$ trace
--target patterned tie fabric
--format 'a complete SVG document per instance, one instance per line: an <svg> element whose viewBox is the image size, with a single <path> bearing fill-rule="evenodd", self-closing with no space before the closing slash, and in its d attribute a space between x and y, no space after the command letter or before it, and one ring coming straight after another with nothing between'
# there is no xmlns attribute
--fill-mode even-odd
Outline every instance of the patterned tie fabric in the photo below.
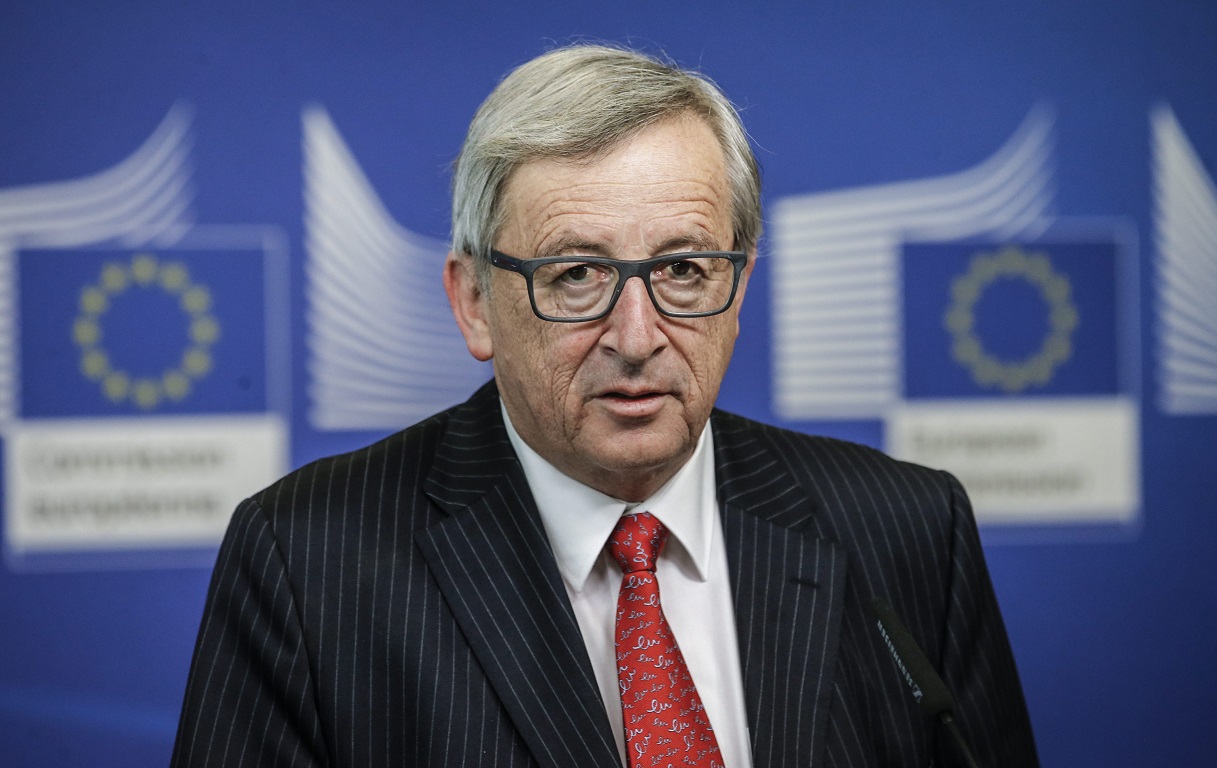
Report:
<svg viewBox="0 0 1217 768"><path fill-rule="evenodd" d="M654 564L669 535L665 527L647 512L622 517L609 540L609 550L624 572L618 602L616 621L616 654L629 768L655 768L661 766L696 766L700 768L721 768L723 764L718 745L682 654L661 608Z"/></svg>

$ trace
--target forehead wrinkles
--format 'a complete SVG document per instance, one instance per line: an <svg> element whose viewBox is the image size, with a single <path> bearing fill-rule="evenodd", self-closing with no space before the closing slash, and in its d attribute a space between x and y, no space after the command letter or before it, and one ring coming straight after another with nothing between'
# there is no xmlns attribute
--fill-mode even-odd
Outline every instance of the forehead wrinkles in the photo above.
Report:
<svg viewBox="0 0 1217 768"><path fill-rule="evenodd" d="M714 183L693 179L634 182L572 182L564 185L534 184L527 176L517 185L509 185L507 200L509 216L504 228L513 230L519 244L540 253L568 245L589 245L602 242L606 246L638 242L657 247L669 239L712 248L727 244L719 242L731 232L731 222L726 200Z"/></svg>
<svg viewBox="0 0 1217 768"><path fill-rule="evenodd" d="M679 119L662 122L645 129L605 155L577 160L539 159L520 166L507 181L504 193L504 232L521 256L540 255L565 241L609 250L627 246L635 249L642 243L649 249L706 241L727 246L732 229L730 193L721 148L709 127L700 120Z"/></svg>

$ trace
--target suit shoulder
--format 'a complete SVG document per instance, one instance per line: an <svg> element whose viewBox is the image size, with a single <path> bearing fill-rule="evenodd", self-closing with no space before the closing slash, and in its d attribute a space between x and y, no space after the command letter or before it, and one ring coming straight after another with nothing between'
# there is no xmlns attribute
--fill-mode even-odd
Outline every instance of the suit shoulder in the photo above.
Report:
<svg viewBox="0 0 1217 768"><path fill-rule="evenodd" d="M333 498L339 488L346 496L353 485L365 484L369 479L379 484L392 477L398 485L417 484L417 478L424 477L436 452L437 447L450 421L450 412L446 411L432 416L412 426L357 449L317 459L298 468L252 496L252 500L273 516L274 511L286 506L296 506L304 499Z"/></svg>
<svg viewBox="0 0 1217 768"><path fill-rule="evenodd" d="M954 480L947 472L896 459L872 447L851 441L809 434L766 424L722 411L714 413L716 447L739 456L747 456L747 446L751 443L759 456L762 452L781 464L815 495L857 496L919 498L936 503L949 504Z"/></svg>

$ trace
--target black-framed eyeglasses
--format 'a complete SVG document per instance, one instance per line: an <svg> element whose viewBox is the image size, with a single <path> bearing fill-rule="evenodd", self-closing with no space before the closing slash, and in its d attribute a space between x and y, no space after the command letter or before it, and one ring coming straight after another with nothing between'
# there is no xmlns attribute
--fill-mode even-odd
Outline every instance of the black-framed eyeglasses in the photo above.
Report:
<svg viewBox="0 0 1217 768"><path fill-rule="evenodd" d="M680 318L704 317L723 313L733 302L747 255L736 251L697 252L670 254L646 260L630 261L591 256L518 259L491 249L490 262L498 268L518 273L525 278L533 311L539 318L554 322L583 322L603 318L612 311L628 279L638 277L642 280L657 311L666 316Z"/></svg>

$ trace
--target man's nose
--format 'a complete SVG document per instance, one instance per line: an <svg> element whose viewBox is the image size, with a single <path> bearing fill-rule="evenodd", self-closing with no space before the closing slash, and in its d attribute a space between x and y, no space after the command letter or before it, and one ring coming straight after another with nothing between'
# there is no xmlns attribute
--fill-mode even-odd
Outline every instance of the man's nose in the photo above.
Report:
<svg viewBox="0 0 1217 768"><path fill-rule="evenodd" d="M653 303L641 277L627 280L609 317L609 327L602 340L625 361L632 364L640 364L664 347L667 341L661 327L662 317Z"/></svg>

